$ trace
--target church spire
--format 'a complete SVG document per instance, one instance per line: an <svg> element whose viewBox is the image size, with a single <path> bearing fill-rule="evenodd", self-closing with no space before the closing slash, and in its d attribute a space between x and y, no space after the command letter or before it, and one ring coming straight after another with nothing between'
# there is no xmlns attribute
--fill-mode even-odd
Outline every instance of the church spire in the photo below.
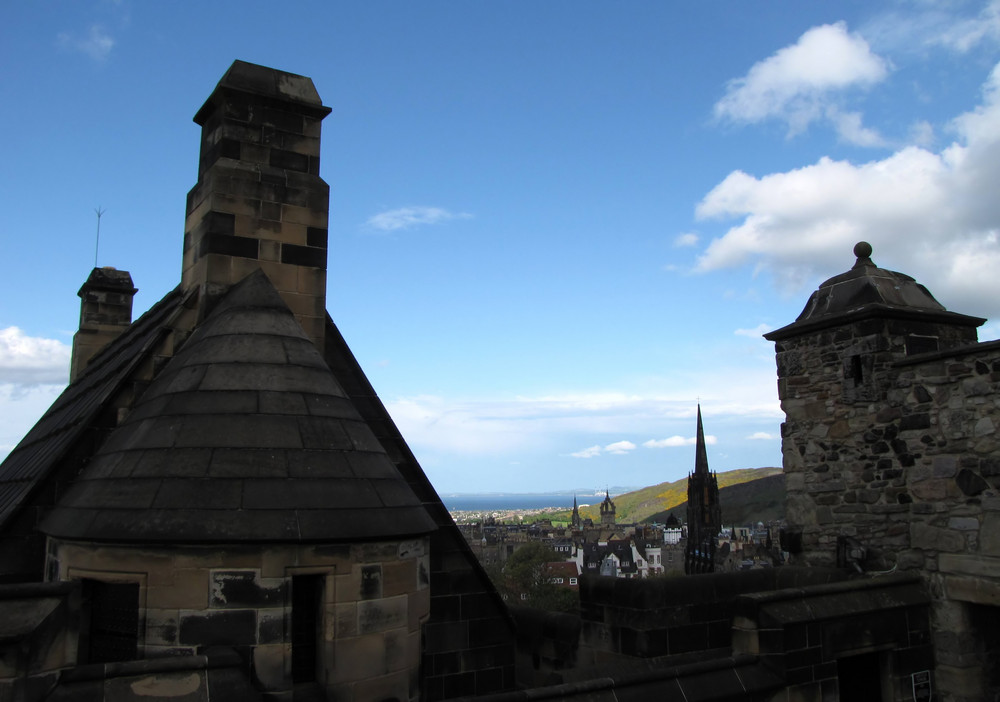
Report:
<svg viewBox="0 0 1000 702"><path fill-rule="evenodd" d="M704 434L700 404L698 404L697 409L696 457L695 458L695 474L707 474L709 471L705 439Z"/></svg>

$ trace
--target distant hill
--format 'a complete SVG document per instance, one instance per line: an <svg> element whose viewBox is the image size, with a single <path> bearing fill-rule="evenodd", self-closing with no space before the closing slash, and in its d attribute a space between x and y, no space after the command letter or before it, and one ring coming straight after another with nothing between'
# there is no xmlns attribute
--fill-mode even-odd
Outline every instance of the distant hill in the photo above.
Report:
<svg viewBox="0 0 1000 702"><path fill-rule="evenodd" d="M785 512L785 476L779 469L777 473L739 483L722 486L724 474L719 474L719 499L722 506L722 522L726 525L744 525L750 523L784 520ZM671 511L681 522L686 521L687 513L687 499L682 502L652 515L642 521L663 523Z"/></svg>
<svg viewBox="0 0 1000 702"><path fill-rule="evenodd" d="M781 467L736 470L717 473L723 510L723 522L727 524L737 524L783 518L785 497L784 478ZM671 511L682 522L686 520L687 477L676 481L663 483L613 497L616 507L616 517L619 522L663 522ZM599 521L599 504L579 508L581 515ZM550 515L553 520L569 519L570 511Z"/></svg>

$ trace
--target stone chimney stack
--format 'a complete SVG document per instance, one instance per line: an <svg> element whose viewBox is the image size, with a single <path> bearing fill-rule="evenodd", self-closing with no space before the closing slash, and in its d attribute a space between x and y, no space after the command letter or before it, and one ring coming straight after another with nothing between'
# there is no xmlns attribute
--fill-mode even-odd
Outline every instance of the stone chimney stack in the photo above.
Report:
<svg viewBox="0 0 1000 702"><path fill-rule="evenodd" d="M258 267L264 271L313 342L322 352L324 339L329 187L319 176L321 121L331 110L323 105L310 78L236 60L193 120L202 127L198 182L188 194L184 244L182 283L184 290L199 289L199 318L203 318L220 295Z"/></svg>
<svg viewBox="0 0 1000 702"><path fill-rule="evenodd" d="M95 268L77 294L82 299L79 330L74 334L69 382L75 381L94 355L107 344L119 336L131 324L133 298L137 290L134 286L129 272L117 270L111 267Z"/></svg>

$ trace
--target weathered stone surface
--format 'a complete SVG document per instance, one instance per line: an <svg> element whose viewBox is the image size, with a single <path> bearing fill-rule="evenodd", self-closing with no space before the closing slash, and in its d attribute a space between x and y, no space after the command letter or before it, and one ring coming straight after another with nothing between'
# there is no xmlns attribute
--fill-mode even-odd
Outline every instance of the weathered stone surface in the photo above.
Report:
<svg viewBox="0 0 1000 702"><path fill-rule="evenodd" d="M963 493L968 496L975 496L990 488L990 485L980 476L968 469L962 469L957 475L955 479L956 484Z"/></svg>

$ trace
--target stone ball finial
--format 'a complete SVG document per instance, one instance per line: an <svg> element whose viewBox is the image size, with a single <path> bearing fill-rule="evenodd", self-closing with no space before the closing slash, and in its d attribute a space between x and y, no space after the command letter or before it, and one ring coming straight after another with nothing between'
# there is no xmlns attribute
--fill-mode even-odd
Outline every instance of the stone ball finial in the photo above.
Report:
<svg viewBox="0 0 1000 702"><path fill-rule="evenodd" d="M867 242L861 241L856 244L853 251L857 258L853 268L875 266L870 257L872 253L872 246Z"/></svg>

